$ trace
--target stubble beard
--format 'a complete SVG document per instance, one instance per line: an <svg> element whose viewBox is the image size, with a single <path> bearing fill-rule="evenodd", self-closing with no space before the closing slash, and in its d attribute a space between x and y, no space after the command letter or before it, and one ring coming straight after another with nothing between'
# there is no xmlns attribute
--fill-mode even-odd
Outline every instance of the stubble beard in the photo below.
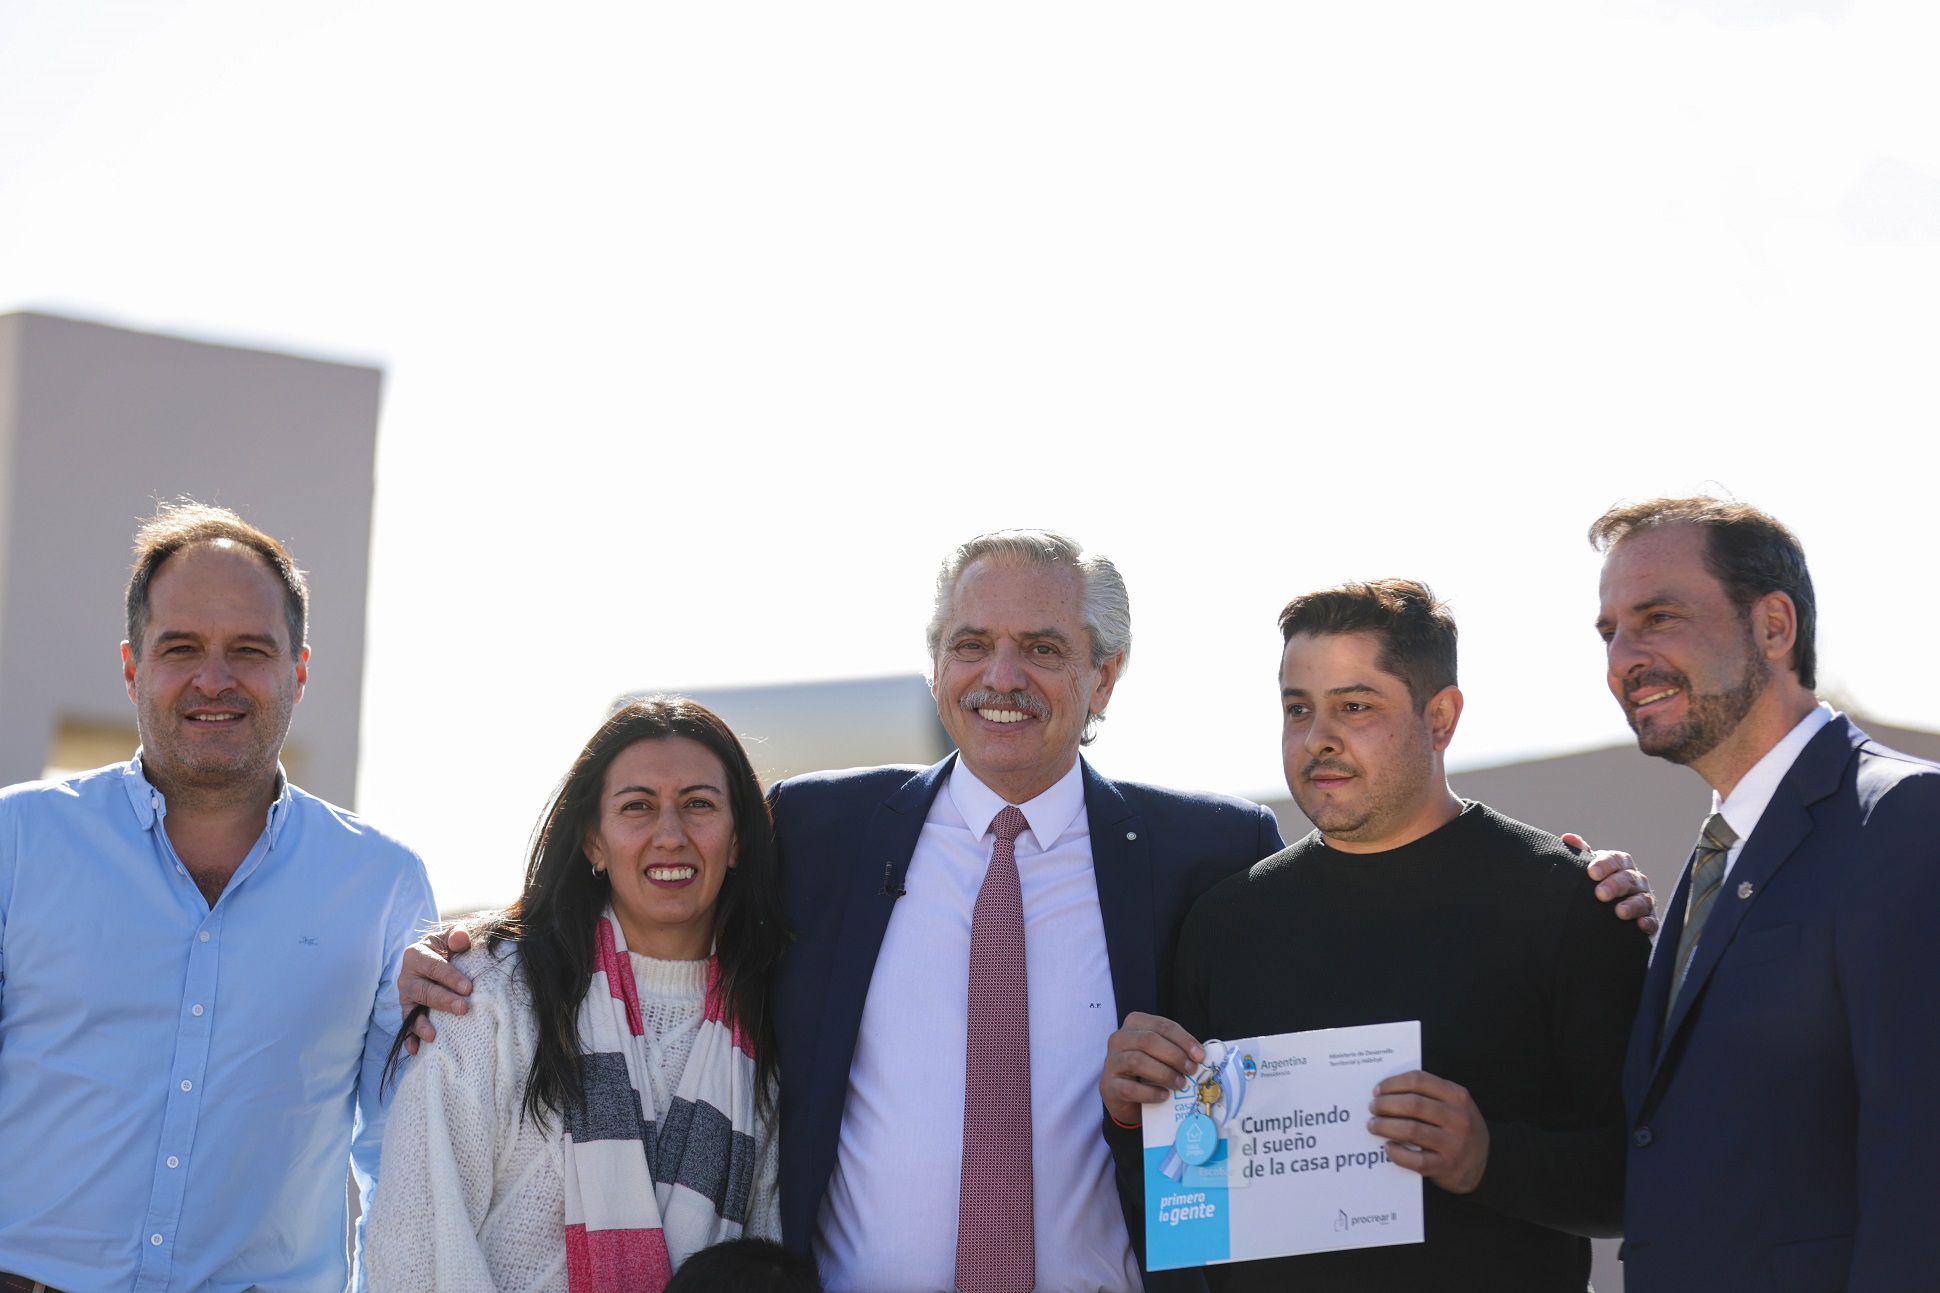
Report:
<svg viewBox="0 0 1940 1293"><path fill-rule="evenodd" d="M1383 838L1407 809L1415 805L1432 776L1432 743L1425 729L1412 738L1391 769L1376 777L1365 768L1355 769L1366 790L1359 806L1329 805L1310 790L1311 808L1298 791L1293 794L1297 805L1324 837L1359 843ZM1333 760L1314 760L1305 767L1297 785L1311 787L1306 778L1312 771L1325 767L1348 767Z"/></svg>
<svg viewBox="0 0 1940 1293"><path fill-rule="evenodd" d="M1707 756L1738 728L1770 681L1770 665L1755 649L1747 632L1742 672L1737 682L1725 691L1701 694L1693 689L1687 674L1669 672L1645 675L1631 691L1660 684L1682 687L1687 700L1687 714L1684 720L1668 729L1645 729L1626 705L1626 716L1642 752L1684 767Z"/></svg>
<svg viewBox="0 0 1940 1293"><path fill-rule="evenodd" d="M158 703L143 706L140 722L145 776L172 796L221 797L253 789L266 774L273 777L294 706L293 697L277 697L278 702L267 706L248 705L244 722L251 726L253 739L222 747L203 745L177 729L187 721Z"/></svg>

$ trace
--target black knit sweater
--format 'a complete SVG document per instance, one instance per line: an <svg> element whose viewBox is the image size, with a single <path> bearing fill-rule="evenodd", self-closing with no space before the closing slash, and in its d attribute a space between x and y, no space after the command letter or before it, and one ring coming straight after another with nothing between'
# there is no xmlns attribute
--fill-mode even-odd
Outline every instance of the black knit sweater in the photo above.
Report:
<svg viewBox="0 0 1940 1293"><path fill-rule="evenodd" d="M1464 1197L1424 1185L1425 1242L1214 1267L1206 1273L1213 1290L1485 1291L1584 1291L1591 1261L1586 1236L1620 1232L1625 1144L1620 1070L1648 956L1647 938L1597 899L1582 856L1549 835L1471 803L1457 818L1421 839L1385 853L1349 854L1328 847L1317 832L1209 890L1187 917L1178 951L1172 1010L1194 1036L1230 1038L1419 1019L1425 1070L1467 1087L1490 1127L1489 1161L1479 1189ZM1124 1171L1132 1138L1113 1136Z"/></svg>

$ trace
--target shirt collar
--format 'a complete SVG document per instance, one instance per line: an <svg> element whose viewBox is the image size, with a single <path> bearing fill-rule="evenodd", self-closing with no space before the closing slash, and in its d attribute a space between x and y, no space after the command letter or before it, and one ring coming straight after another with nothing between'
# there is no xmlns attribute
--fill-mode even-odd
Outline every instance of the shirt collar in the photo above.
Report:
<svg viewBox="0 0 1940 1293"><path fill-rule="evenodd" d="M142 765L141 752L139 747L134 756L124 768L124 786L137 819L143 830L150 829L160 814L162 803L161 795L146 778Z"/></svg>
<svg viewBox="0 0 1940 1293"><path fill-rule="evenodd" d="M1023 813L1039 852L1047 851L1077 820L1084 809L1083 760L1074 758L1073 767L1053 785L1031 800L1017 806ZM968 770L959 757L951 771L947 791L954 806L976 838L981 839L989 833L995 818L1008 803Z"/></svg>
<svg viewBox="0 0 1940 1293"><path fill-rule="evenodd" d="M152 829L156 822L167 815L165 796L147 779L142 763L142 752L139 748L124 769L124 785L138 822L144 830ZM293 801L292 790L285 771L279 760L277 772L277 792L269 808L266 819L266 829L270 847L274 847L280 832L289 815L289 808Z"/></svg>
<svg viewBox="0 0 1940 1293"><path fill-rule="evenodd" d="M1832 719L1834 711L1827 703L1820 702L1740 779L1728 797L1721 800L1714 789L1712 799L1712 812L1722 814L1741 842L1749 838L1784 777L1806 745Z"/></svg>

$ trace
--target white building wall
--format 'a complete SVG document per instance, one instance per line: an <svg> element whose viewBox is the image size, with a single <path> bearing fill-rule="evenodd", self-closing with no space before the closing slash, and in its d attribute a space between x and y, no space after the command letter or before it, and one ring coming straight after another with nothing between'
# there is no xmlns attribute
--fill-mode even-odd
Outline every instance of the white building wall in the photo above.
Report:
<svg viewBox="0 0 1940 1293"><path fill-rule="evenodd" d="M713 711L739 736L764 787L784 778L821 770L894 764L930 765L955 748L941 722L925 679L914 675L691 690L667 689L674 694L684 694ZM655 693L644 690L622 696L621 701Z"/></svg>
<svg viewBox="0 0 1940 1293"><path fill-rule="evenodd" d="M183 496L230 508L284 542L311 579L311 685L293 720L291 773L311 792L350 807L356 783L375 440L382 375L375 369L194 342L24 312L0 317L0 785L36 778L49 763L54 735L63 723L132 734L135 719L121 682L118 646L125 635L122 604L135 528L161 501Z"/></svg>

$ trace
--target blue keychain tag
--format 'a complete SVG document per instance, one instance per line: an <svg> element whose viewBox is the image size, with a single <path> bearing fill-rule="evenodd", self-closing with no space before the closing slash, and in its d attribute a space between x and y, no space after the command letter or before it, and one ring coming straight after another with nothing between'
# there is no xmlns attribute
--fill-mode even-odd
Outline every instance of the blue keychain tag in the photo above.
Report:
<svg viewBox="0 0 1940 1293"><path fill-rule="evenodd" d="M1180 1159L1191 1166L1201 1166L1210 1160L1216 1152L1219 1141L1218 1129L1211 1118L1202 1110L1196 1109L1181 1121L1175 1135L1174 1148Z"/></svg>
<svg viewBox="0 0 1940 1293"><path fill-rule="evenodd" d="M1205 1045L1206 1059L1193 1083L1197 1106L1181 1120L1175 1132L1173 1154L1180 1163L1196 1167L1205 1165L1217 1154L1221 1136L1220 1126L1236 1112L1243 1097L1245 1078L1240 1053L1218 1040L1209 1040ZM1175 1163L1169 1163L1161 1169L1171 1179L1180 1180L1184 1170Z"/></svg>

